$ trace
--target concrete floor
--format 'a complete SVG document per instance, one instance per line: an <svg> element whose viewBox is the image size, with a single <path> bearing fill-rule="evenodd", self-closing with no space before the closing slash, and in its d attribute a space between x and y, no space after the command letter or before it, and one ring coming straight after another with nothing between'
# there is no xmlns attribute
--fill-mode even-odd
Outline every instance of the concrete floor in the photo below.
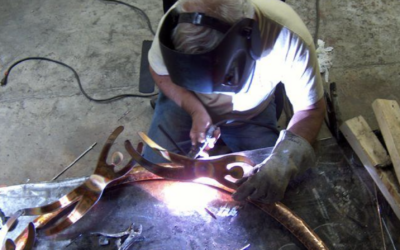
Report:
<svg viewBox="0 0 400 250"><path fill-rule="evenodd" d="M48 181L68 165L79 155L96 141L97 146L59 179L87 176L93 172L100 150L108 135L119 125L125 126L125 130L117 142L116 148L122 150L122 142L128 138L134 143L138 142L137 131L147 131L153 111L147 99L131 98L107 104L100 104L87 100L81 93L71 71L49 62L28 61L18 66L12 71L7 86L0 88L0 156L1 164L0 185L9 185L33 182ZM125 6L98 0L73 0L65 1L43 0L0 0L0 70L2 74L14 61L30 56L41 56L59 60L70 65L79 73L84 89L94 98L104 98L125 93L138 93L142 40L152 40L152 36L142 16L137 12ZM400 83L399 56L400 39L397 33L400 27L400 6L397 1L375 0L344 1L324 0L320 2L320 24L318 37L334 48L329 82L337 82L342 121L362 114L374 129L378 127L370 105L376 98L399 99L400 93L397 89ZM297 0L287 0L289 4L299 13L313 35L315 31L315 1ZM126 1L142 9L148 14L155 30L162 15L162 1L158 0Z"/></svg>

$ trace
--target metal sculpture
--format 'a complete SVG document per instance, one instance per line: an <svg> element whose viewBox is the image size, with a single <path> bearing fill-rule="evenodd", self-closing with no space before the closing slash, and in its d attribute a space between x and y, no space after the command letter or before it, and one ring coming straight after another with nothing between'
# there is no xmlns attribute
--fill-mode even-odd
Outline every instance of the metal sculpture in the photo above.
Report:
<svg viewBox="0 0 400 250"><path fill-rule="evenodd" d="M125 147L132 158L123 169L117 172L113 171L117 160L113 160L111 164L107 164L106 160L111 147L118 136L124 130L121 125L110 135L102 150L94 173L81 185L55 202L41 207L24 209L17 212L10 218L0 232L0 241L3 250L24 249L31 249L35 240L36 228L46 235L56 234L66 229L80 219L98 202L106 188L124 183L152 180L159 180L163 178L179 180L191 181L201 177L209 177L221 183L210 185L231 194L238 187L236 180L249 175L254 164L252 158L257 156L251 152L213 157L206 159L193 159L170 152L158 145L144 134L140 133L141 138L154 150L172 163L160 165L152 163L141 156L141 148L135 149L129 141L125 141ZM251 200L247 200L270 215L282 224L310 250L327 250L327 247L318 236L309 228L305 222L281 203L267 204ZM5 240L8 231L18 217L23 215L39 215L17 238L14 242L10 240ZM140 165L133 167L136 160Z"/></svg>

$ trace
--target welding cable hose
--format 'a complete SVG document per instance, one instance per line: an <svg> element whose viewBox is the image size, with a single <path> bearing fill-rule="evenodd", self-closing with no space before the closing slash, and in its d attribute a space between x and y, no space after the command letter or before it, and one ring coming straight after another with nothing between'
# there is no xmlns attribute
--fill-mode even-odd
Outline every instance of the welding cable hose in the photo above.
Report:
<svg viewBox="0 0 400 250"><path fill-rule="evenodd" d="M230 124L241 123L247 124L251 124L264 127L269 129L275 133L275 134L279 135L280 131L275 127L261 122L250 120L235 118L237 119L228 119L220 121L214 124L215 127L218 127Z"/></svg>
<svg viewBox="0 0 400 250"><path fill-rule="evenodd" d="M280 132L276 127L272 126L271 125L256 121L242 119L236 118L238 119L228 119L222 120L212 125L211 126L215 128L229 124L241 123L248 124L252 124L257 126L261 126L269 129L273 132L279 136ZM183 150L179 145L172 137L164 127L160 124L158 126L161 132L166 136L179 152L183 155L187 155L191 153L191 152L188 153ZM207 128L210 129L210 128L211 127Z"/></svg>
<svg viewBox="0 0 400 250"><path fill-rule="evenodd" d="M97 99L90 96L89 96L83 88L81 82L80 78L76 70L70 66L60 61L55 60L53 59L42 57L28 57L23 59L22 59L15 62L8 68L4 74L4 77L1 81L1 86L6 86L8 82L8 78L11 71L14 67L21 63L29 60L33 60L46 61L58 64L67 68L70 69L73 73L77 81L80 90L85 97L91 101L97 102L100 103L108 103L114 101L120 100L125 98L132 97L149 98L159 94L157 93L147 95L133 94L127 94L119 95L112 97L104 99Z"/></svg>

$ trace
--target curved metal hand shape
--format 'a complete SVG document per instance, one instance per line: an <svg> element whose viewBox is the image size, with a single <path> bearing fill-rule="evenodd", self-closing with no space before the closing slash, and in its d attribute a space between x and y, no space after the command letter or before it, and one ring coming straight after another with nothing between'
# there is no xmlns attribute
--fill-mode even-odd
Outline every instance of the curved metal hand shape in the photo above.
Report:
<svg viewBox="0 0 400 250"><path fill-rule="evenodd" d="M241 155L235 155L235 154L218 157L213 157L206 159L193 159L177 154L168 151L157 144L146 135L143 133L139 133L139 135L148 146L173 164L168 164L174 167L167 167L153 163L142 157L138 151L137 152L129 141L125 141L125 148L134 160L147 170L155 174L165 178L180 180L193 180L202 177L209 177L230 188L236 189L238 185L234 182L249 174L253 168L254 163L248 158Z"/></svg>
<svg viewBox="0 0 400 250"><path fill-rule="evenodd" d="M68 214L64 216L49 228L43 232L47 235L51 235L62 231L80 219L95 205L100 198L106 186L112 182L119 179L131 170L133 166L133 162L129 162L124 168L117 172L114 171L115 165L111 164L107 164L107 158L111 147L124 128L120 126L110 135L102 150L98 160L97 166L93 174L81 185L57 201L42 207L26 209L24 211L26 215L40 215L53 212L58 209L64 209L73 202L77 202L74 209Z"/></svg>
<svg viewBox="0 0 400 250"><path fill-rule="evenodd" d="M108 185L124 176L132 169L135 162L131 160L124 168L117 172L114 171L115 165L113 164L108 164L107 159L110 149L118 136L121 134L124 128L120 126L109 136L102 150L98 160L97 166L93 174L81 185L73 190L69 193L53 203L40 207L23 209L18 213L26 215L41 215L36 218L30 227L25 229L25 230L16 240L15 244L10 240L7 244L9 250L16 246L20 249L23 249L17 246L27 246L27 240L32 239L31 231L32 231L31 227L39 229L46 225L46 229L43 230L43 234L50 235L58 233L70 226L80 219L99 201L104 190ZM73 205L72 211L58 218L60 213L64 211ZM47 225L50 221L54 221L56 219L55 223L51 225Z"/></svg>
<svg viewBox="0 0 400 250"><path fill-rule="evenodd" d="M20 210L11 215L9 219L7 221L5 225L1 228L0 233L0 243L2 247L1 250L12 250L19 249L26 250L30 249L32 248L35 241L36 234L35 231L35 227L33 223L29 223L28 227L23 232L20 237L22 238L23 236L23 241L19 244L18 249L17 247L15 243L10 239L6 239L7 234L14 225L20 216L24 215L24 211Z"/></svg>

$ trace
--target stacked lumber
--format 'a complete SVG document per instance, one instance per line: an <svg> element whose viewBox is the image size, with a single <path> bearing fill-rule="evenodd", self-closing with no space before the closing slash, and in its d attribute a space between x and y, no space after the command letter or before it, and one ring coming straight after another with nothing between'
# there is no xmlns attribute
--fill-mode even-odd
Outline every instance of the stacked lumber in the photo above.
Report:
<svg viewBox="0 0 400 250"><path fill-rule="evenodd" d="M358 156L366 169L392 208L397 217L400 219L400 187L399 183L400 177L400 109L397 101L378 99L373 102L372 106L379 125L388 153L363 117L361 116L348 120L341 125L340 129L343 134Z"/></svg>

